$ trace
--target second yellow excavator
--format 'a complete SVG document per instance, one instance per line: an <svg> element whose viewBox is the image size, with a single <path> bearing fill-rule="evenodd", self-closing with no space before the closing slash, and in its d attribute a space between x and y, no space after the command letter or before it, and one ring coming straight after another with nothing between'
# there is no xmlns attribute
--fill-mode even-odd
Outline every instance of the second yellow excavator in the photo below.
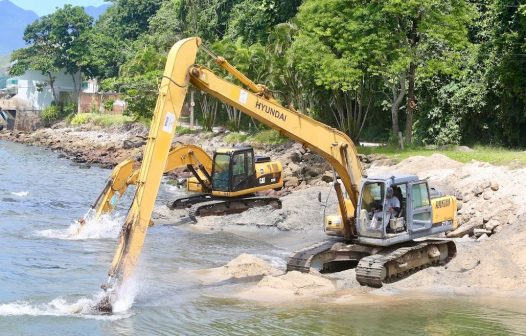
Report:
<svg viewBox="0 0 526 336"><path fill-rule="evenodd" d="M255 156L253 148L249 146L242 147L222 148L215 151L212 158L199 146L187 144L174 147L168 155L164 171L166 173L179 168L186 168L194 175L186 180L187 191L199 193L197 195L178 199L169 205L169 209L187 209L190 217L195 221L198 216L220 215L238 213L257 206L271 206L275 208L281 208L281 199L274 197L258 196L254 193L273 189L278 190L283 187L282 166L279 161L271 161L270 157L264 156ZM132 160L127 160L122 162L115 167L102 192L91 207L90 211L79 223L84 224L87 218L94 213L96 217L112 212L130 185L136 185L140 170L134 170L136 162Z"/></svg>

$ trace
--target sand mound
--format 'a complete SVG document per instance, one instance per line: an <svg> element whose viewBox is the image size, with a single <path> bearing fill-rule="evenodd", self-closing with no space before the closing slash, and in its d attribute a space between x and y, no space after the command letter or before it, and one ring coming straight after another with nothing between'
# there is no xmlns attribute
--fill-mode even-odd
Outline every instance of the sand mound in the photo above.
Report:
<svg viewBox="0 0 526 336"><path fill-rule="evenodd" d="M280 276L266 276L255 286L246 290L242 291L234 296L244 299L268 303L280 303L288 301L311 299L322 297L335 292L336 288L331 280L322 277L318 275L301 273L296 271L292 271Z"/></svg>
<svg viewBox="0 0 526 336"><path fill-rule="evenodd" d="M261 277L267 275L275 275L282 274L283 272L273 267L267 262L253 255L247 254L241 254L224 266L208 269L193 271L193 272L203 284L210 284L232 279L244 279L257 277Z"/></svg>

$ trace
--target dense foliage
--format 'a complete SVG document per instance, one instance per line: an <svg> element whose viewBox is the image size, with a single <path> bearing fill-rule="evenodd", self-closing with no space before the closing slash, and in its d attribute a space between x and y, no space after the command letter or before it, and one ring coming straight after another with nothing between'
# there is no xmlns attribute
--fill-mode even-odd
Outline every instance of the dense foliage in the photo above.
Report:
<svg viewBox="0 0 526 336"><path fill-rule="evenodd" d="M10 71L15 74L31 67L49 75L60 67L71 73L82 71L85 76L99 78L104 89L122 93L129 104L129 114L150 119L156 99L156 93L167 52L176 41L187 36L199 36L218 54L222 55L254 81L269 86L281 102L346 132L354 139L397 140L400 132L409 143L439 145L465 143L500 144L510 146L526 146L526 6L522 0L475 1L471 0L289 0L113 0L110 8L94 25L79 7L66 6L28 26L25 37L28 47L15 52L12 58L18 61ZM207 96L195 91L196 109L201 124L206 128L221 124L233 130L262 128L257 122ZM210 67L215 64L202 52L197 61Z"/></svg>

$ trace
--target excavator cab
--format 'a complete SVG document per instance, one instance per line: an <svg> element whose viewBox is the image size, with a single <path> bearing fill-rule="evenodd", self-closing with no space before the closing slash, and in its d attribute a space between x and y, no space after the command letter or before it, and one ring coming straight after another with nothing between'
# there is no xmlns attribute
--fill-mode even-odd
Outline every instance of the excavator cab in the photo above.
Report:
<svg viewBox="0 0 526 336"><path fill-rule="evenodd" d="M235 147L233 148L221 148L214 152L212 174L212 193L220 196L226 193L244 194L251 193L261 190L261 186L267 189L271 186L278 188L282 187L281 168L280 162L271 162L269 157L256 157L252 147Z"/></svg>
<svg viewBox="0 0 526 336"><path fill-rule="evenodd" d="M222 148L215 152L213 160L212 183L212 187L213 191L228 192L234 192L250 188L256 186L255 171L255 163L253 149L249 147L244 148Z"/></svg>

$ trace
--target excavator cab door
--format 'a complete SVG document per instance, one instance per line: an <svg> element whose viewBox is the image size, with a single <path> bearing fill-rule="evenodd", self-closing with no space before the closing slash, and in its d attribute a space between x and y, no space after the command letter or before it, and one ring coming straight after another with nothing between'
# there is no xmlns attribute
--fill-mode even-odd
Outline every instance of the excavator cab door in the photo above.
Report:
<svg viewBox="0 0 526 336"><path fill-rule="evenodd" d="M232 169L231 176L232 176L231 183L231 191L234 192L248 189L253 187L256 185L255 176L254 158L254 154L252 149L247 149L234 152L232 156L231 165Z"/></svg>
<svg viewBox="0 0 526 336"><path fill-rule="evenodd" d="M432 208L431 204L428 185L426 181L419 181L417 182L409 183L409 189L408 187L410 201L407 199L407 220L410 222L408 226L411 233L429 229L432 227Z"/></svg>

